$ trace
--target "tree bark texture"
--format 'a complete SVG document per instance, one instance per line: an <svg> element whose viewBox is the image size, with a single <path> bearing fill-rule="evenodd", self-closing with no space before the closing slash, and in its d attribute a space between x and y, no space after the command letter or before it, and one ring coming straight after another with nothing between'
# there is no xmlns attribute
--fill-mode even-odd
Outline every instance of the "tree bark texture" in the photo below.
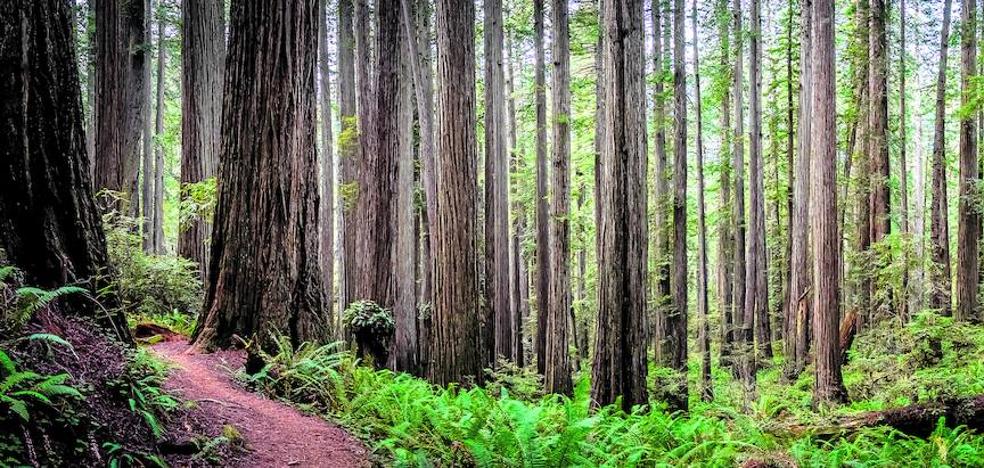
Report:
<svg viewBox="0 0 984 468"><path fill-rule="evenodd" d="M356 228L358 217L355 213L355 200L358 184L359 141L355 64L354 5L354 0L339 0L338 5L338 82L340 131L338 144L340 177L339 196L341 223L340 235L342 244L341 254L340 303L344 309L349 304L354 296L358 258L356 252L357 233Z"/></svg>
<svg viewBox="0 0 984 468"><path fill-rule="evenodd" d="M534 12L535 83L536 133L536 207L536 288L537 334L535 346L538 372L545 376L547 329L547 316L549 308L549 289L551 284L549 234L549 218L547 146L546 97L544 38L544 15L543 0L533 0Z"/></svg>
<svg viewBox="0 0 984 468"><path fill-rule="evenodd" d="M328 33L327 0L318 0L318 52L317 56L318 66L318 106L320 110L320 141L318 157L320 198L319 211L319 237L320 265L322 273L322 282L325 293L325 308L326 316L330 323L334 323L335 283L335 170L332 121L329 60L328 51Z"/></svg>
<svg viewBox="0 0 984 468"><path fill-rule="evenodd" d="M598 316L592 376L592 402L600 406L612 403L621 395L624 409L647 402L646 383L646 303L647 249L645 220L647 209L645 186L646 182L644 68L644 21L642 0L606 0L604 13L605 55L606 133L601 195L603 210L598 230Z"/></svg>
<svg viewBox="0 0 984 468"><path fill-rule="evenodd" d="M437 0L437 67L440 84L437 95L436 171L438 191L437 204L437 217L433 232L435 296L430 353L431 360L430 377L437 384L461 382L470 377L481 383L483 364L478 325L480 310L478 301L477 216L478 190L476 176L477 172L475 99L474 5L470 2L460 2L453 0Z"/></svg>
<svg viewBox="0 0 984 468"><path fill-rule="evenodd" d="M960 320L979 322L980 318L977 302L979 283L979 263L980 215L974 201L977 197L977 185L979 181L979 156L977 150L977 126L976 115L968 115L961 116L959 130L959 184L957 258L957 302L954 318ZM964 109L971 105L972 79L977 72L976 24L977 20L976 0L965 0L961 5L961 25L963 29L961 36L961 105Z"/></svg>
<svg viewBox="0 0 984 468"><path fill-rule="evenodd" d="M812 81L813 95L811 127L812 135L810 203L813 261L813 328L815 375L813 395L815 405L841 403L847 396L842 381L838 341L838 322L840 311L839 263L840 244L838 239L836 181L836 128L834 48L834 0L813 0L813 42Z"/></svg>
<svg viewBox="0 0 984 468"><path fill-rule="evenodd" d="M652 177L654 211L650 254L653 259L652 276L652 302L654 309L650 315L653 319L653 336L655 361L662 366L667 365L670 357L668 321L669 307L671 301L670 276L670 226L668 217L670 200L669 189L669 170L666 149L666 138L665 129L666 121L664 80L666 79L668 66L664 61L661 37L663 29L670 29L670 18L664 20L659 0L651 7L653 31L653 64L656 77L653 89L654 111L654 145L655 166Z"/></svg>
<svg viewBox="0 0 984 468"><path fill-rule="evenodd" d="M734 178L734 198L732 206L732 220L735 243L734 250L733 312L732 321L735 330L734 337L735 346L734 350L736 370L740 370L740 363L746 353L753 353L752 342L753 311L746 307L746 283L747 279L746 262L746 252L745 185L744 131L743 64L744 58L741 1L735 0L733 10L735 42L735 50L733 74L733 87L735 122L733 137L732 164L732 171Z"/></svg>
<svg viewBox="0 0 984 468"><path fill-rule="evenodd" d="M721 316L720 351L720 366L730 367L733 335L732 309L734 258L734 233L732 226L731 200L733 195L731 188L732 175L730 146L731 142L731 96L730 77L731 69L730 54L730 18L728 18L728 0L719 0L716 7L720 46L720 67L723 71L720 84L722 90L720 120L721 143L719 151L720 203L718 210L717 232L718 238L717 267L719 312Z"/></svg>
<svg viewBox="0 0 984 468"><path fill-rule="evenodd" d="M700 375L700 395L703 401L713 401L713 390L711 376L710 336L708 318L708 269L705 212L704 177L703 163L704 157L699 53L697 41L693 41L696 116L697 122L697 157L696 166L697 170L698 206L698 289L697 294L698 318L698 352L701 358ZM692 25L694 37L699 37L699 32L697 18L697 5L695 1L692 11Z"/></svg>
<svg viewBox="0 0 984 468"><path fill-rule="evenodd" d="M55 288L69 284L78 284L96 292L106 285L106 275L111 273L107 261L106 244L93 194L85 145L79 81L69 2L62 0L14 0L0 12L0 82L0 138L6 143L0 146L0 256L24 272L26 283L45 288ZM93 300L70 300L73 312L97 318L125 342L132 342L122 312L105 314ZM113 298L101 299L110 310L115 310Z"/></svg>
<svg viewBox="0 0 984 468"><path fill-rule="evenodd" d="M182 4L182 108L181 182L182 186L215 177L219 160L223 86L223 74L225 54L224 4L222 0L184 0ZM211 234L211 220L197 218L180 227L178 237L178 254L198 264L203 277L207 277L206 270L209 264L207 242Z"/></svg>
<svg viewBox="0 0 984 468"><path fill-rule="evenodd" d="M278 2L235 1L231 7L228 58L225 75L218 196L204 311L193 338L197 348L227 347L233 344L233 335L256 340L264 346L277 335L289 336L295 346L304 341L320 341L328 338L329 326L325 316L318 246L318 170L315 146L315 78L317 23L317 0Z"/></svg>

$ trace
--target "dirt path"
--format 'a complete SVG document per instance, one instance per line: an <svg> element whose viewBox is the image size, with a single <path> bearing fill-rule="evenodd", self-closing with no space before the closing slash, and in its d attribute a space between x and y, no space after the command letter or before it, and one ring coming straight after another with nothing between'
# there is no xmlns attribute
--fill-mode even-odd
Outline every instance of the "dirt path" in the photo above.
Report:
<svg viewBox="0 0 984 468"><path fill-rule="evenodd" d="M232 465L248 467L352 467L368 466L366 450L360 442L340 428L315 417L302 414L295 409L246 390L231 380L229 369L237 369L243 361L242 353L229 351L210 354L185 354L189 346L183 341L166 341L153 346L152 351L175 365L166 384L166 389L186 399L196 401L208 420L220 428L232 424L242 435L249 452L242 461L229 461Z"/></svg>

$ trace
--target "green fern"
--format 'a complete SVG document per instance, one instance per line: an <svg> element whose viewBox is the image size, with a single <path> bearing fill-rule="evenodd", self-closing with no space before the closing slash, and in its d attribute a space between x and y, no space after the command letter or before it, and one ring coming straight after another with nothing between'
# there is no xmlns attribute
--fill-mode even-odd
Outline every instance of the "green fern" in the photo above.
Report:
<svg viewBox="0 0 984 468"><path fill-rule="evenodd" d="M32 407L50 407L54 404L53 400L57 397L83 398L82 394L75 388L64 383L69 379L69 374L43 375L30 371L19 371L14 360L0 349L0 364L3 368L0 377L0 408L15 415L23 422L29 422ZM4 419L0 412L0 420Z"/></svg>

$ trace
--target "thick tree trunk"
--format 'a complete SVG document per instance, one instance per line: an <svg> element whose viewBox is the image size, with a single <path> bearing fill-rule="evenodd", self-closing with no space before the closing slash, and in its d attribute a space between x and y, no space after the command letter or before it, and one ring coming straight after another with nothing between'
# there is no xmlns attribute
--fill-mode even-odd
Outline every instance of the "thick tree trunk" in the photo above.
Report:
<svg viewBox="0 0 984 468"><path fill-rule="evenodd" d="M182 105L181 185L196 183L216 176L219 160L222 107L223 75L225 56L224 4L222 0L185 0L182 4ZM178 238L178 254L197 263L203 278L207 277L206 269L209 264L209 250L205 245L211 234L212 219L195 219L180 227ZM182 197L188 196L182 191Z"/></svg>
<svg viewBox="0 0 984 468"><path fill-rule="evenodd" d="M219 193L203 316L193 337L196 346L204 349L231 346L235 336L257 340L264 346L276 335L288 335L295 346L304 341L321 341L328 337L329 325L325 318L318 250L318 178L315 145L315 80L317 17L317 0L303 0L279 6L262 2L236 1L231 7L229 55L225 77ZM298 33L284 36L278 32L287 29Z"/></svg>
<svg viewBox="0 0 984 468"><path fill-rule="evenodd" d="M547 156L546 89L545 77L543 0L533 0L534 14L535 82L536 134L536 258L536 287L537 333L535 346L538 373L545 375L547 330L547 316L549 308L549 290L551 282L549 236L549 218Z"/></svg>
<svg viewBox="0 0 984 468"><path fill-rule="evenodd" d="M603 208L598 231L598 316L592 377L592 403L601 406L613 403L618 396L622 396L622 407L628 409L647 402L646 379L646 301L647 251L645 218L647 210L646 183L644 68L644 21L642 0L606 0L604 15L606 122L604 162L598 169L603 170L600 194Z"/></svg>
<svg viewBox="0 0 984 468"><path fill-rule="evenodd" d="M98 0L96 4L96 116L94 187L96 191L108 190L122 193L129 198L129 214L137 215L139 207L138 174L141 158L141 135L144 130L145 109L147 105L147 95L144 67L149 66L145 44L145 2L141 0ZM112 203L110 209L121 208Z"/></svg>
<svg viewBox="0 0 984 468"><path fill-rule="evenodd" d="M846 395L841 376L841 363L838 346L838 321L840 310L839 264L837 260L841 253L838 239L836 181L836 131L834 37L834 0L813 0L813 52L811 85L813 90L811 129L812 135L810 203L813 261L813 340L815 344L815 381L813 393L814 406L842 402Z"/></svg>
<svg viewBox="0 0 984 468"><path fill-rule="evenodd" d="M61 0L15 0L0 11L0 85L0 138L4 143L0 148L0 261L12 264L24 272L26 283L45 288L53 288L77 283L94 292L106 286L106 278L101 276L108 268L105 240L93 194L85 148L80 90L69 2ZM71 301L71 311L98 319L125 342L132 342L122 312L105 313L92 299L81 298ZM115 310L112 297L102 300L109 310Z"/></svg>
<svg viewBox="0 0 984 468"><path fill-rule="evenodd" d="M502 17L502 0L485 0L484 16L485 86L485 275L487 318L493 340L493 353L490 357L494 361L497 357L511 358L513 349L509 287L509 240L508 171L507 132L505 98L505 79L503 53L504 35Z"/></svg>
<svg viewBox="0 0 984 468"><path fill-rule="evenodd" d="M653 123L654 132L653 139L655 166L652 176L653 180L652 184L654 209L650 250L652 261L651 273L652 279L651 284L653 311L649 314L653 319L653 335L655 362L661 366L668 366L670 357L668 320L671 298L670 279L670 225L668 215L670 211L669 172L666 148L665 126L666 122L664 81L667 75L668 64L664 62L663 56L662 31L670 29L670 18L663 19L661 1L655 0L652 8L653 48L653 65L656 77L653 89L654 110Z"/></svg>
<svg viewBox="0 0 984 468"><path fill-rule="evenodd" d="M793 380L804 370L809 350L809 326L811 319L810 271L809 232L810 215L809 208L811 151L812 94L812 0L805 0L801 3L800 20L800 77L799 100L799 124L797 135L797 156L792 163L794 167L793 203L794 208L791 214L790 285L785 314L785 341L786 365L783 373L787 379Z"/></svg>
<svg viewBox="0 0 984 468"><path fill-rule="evenodd" d="M329 323L334 323L335 283L335 197L334 193L335 175L331 102L331 91L328 48L328 31L327 0L318 0L318 105L320 112L320 143L318 157L320 198L319 211L319 233L320 264L322 272L322 281L326 297L325 310Z"/></svg>
<svg viewBox="0 0 984 468"><path fill-rule="evenodd" d="M437 199L437 217L433 232L435 296L430 353L432 361L430 379L438 384L464 381L470 377L480 383L483 379L478 323L480 311L478 300L477 217L477 175L475 96L474 5L469 2L437 0L437 69L441 85L437 89L437 186L441 187Z"/></svg>
<svg viewBox="0 0 984 468"><path fill-rule="evenodd" d="M700 378L700 396L705 401L711 401L713 397L713 390L711 378L711 369L710 338L708 318L708 286L707 247L705 217L704 173L703 167L704 159L699 53L697 41L693 41L693 49L697 135L696 143L697 147L698 217L698 289L697 293L698 351L701 357ZM699 32L697 20L697 3L694 2L692 12L692 25L694 37L699 37Z"/></svg>
<svg viewBox="0 0 984 468"><path fill-rule="evenodd" d="M882 242L891 230L889 188L890 170L887 133L888 117L886 37L885 0L870 0L869 38L868 125L870 205L871 244ZM872 302L867 322L886 317L892 301L889 290L872 283ZM884 269L883 259L879 258L875 263L864 268Z"/></svg>
<svg viewBox="0 0 984 468"><path fill-rule="evenodd" d="M977 128L976 115L965 114L961 117L959 136L959 183L957 259L957 304L954 316L957 320L977 322L981 320L977 304L977 298L979 286L979 262L980 216L972 198L976 196L979 173L979 157L977 151ZM977 72L976 22L977 18L976 0L966 0L962 3L961 18L961 25L963 29L961 36L961 106L965 108L970 105L972 89L972 79Z"/></svg>
<svg viewBox="0 0 984 468"><path fill-rule="evenodd" d="M546 391L551 393L570 394L572 390L568 337L569 314L571 310L570 271L570 137L571 102L570 89L570 53L568 23L568 0L554 0L552 7L552 22L554 29L554 39L552 53L554 68L552 75L553 131L553 143L551 181L551 211L550 248L551 282L548 302L545 383Z"/></svg>

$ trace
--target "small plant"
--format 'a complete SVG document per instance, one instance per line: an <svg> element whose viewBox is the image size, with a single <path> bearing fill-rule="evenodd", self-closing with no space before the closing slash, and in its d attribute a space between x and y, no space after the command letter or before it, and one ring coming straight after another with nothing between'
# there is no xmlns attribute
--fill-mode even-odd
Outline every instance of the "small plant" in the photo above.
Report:
<svg viewBox="0 0 984 468"><path fill-rule="evenodd" d="M391 312L372 301L363 301L352 302L345 311L343 317L343 322L352 332L356 338L359 356L370 355L377 366L385 365L388 355L389 341L395 329L395 323Z"/></svg>
<svg viewBox="0 0 984 468"><path fill-rule="evenodd" d="M54 398L63 397L82 398L82 394L75 388L64 383L69 379L69 375L64 373L55 375L43 375L30 371L18 370L17 365L8 354L0 349L0 421L12 415L17 417L23 423L29 422L31 418L31 409L39 406L46 408L52 407Z"/></svg>
<svg viewBox="0 0 984 468"><path fill-rule="evenodd" d="M121 444L112 442L107 442L102 445L107 454L107 465L109 468L130 467L155 467L166 468L168 465L159 455L147 453L142 451L129 450Z"/></svg>
<svg viewBox="0 0 984 468"><path fill-rule="evenodd" d="M89 294L86 289L75 286L64 286L49 290L28 286L18 287L20 276L19 270L12 266L0 266L0 332L6 334L21 327L40 311L46 309L59 299L67 296Z"/></svg>
<svg viewBox="0 0 984 468"><path fill-rule="evenodd" d="M160 420L180 406L180 402L174 397L165 391L162 386L167 374L167 365L153 357L146 349L140 348L132 355L124 377L112 383L126 400L131 412L140 416L155 437L160 438L164 433L164 427Z"/></svg>

